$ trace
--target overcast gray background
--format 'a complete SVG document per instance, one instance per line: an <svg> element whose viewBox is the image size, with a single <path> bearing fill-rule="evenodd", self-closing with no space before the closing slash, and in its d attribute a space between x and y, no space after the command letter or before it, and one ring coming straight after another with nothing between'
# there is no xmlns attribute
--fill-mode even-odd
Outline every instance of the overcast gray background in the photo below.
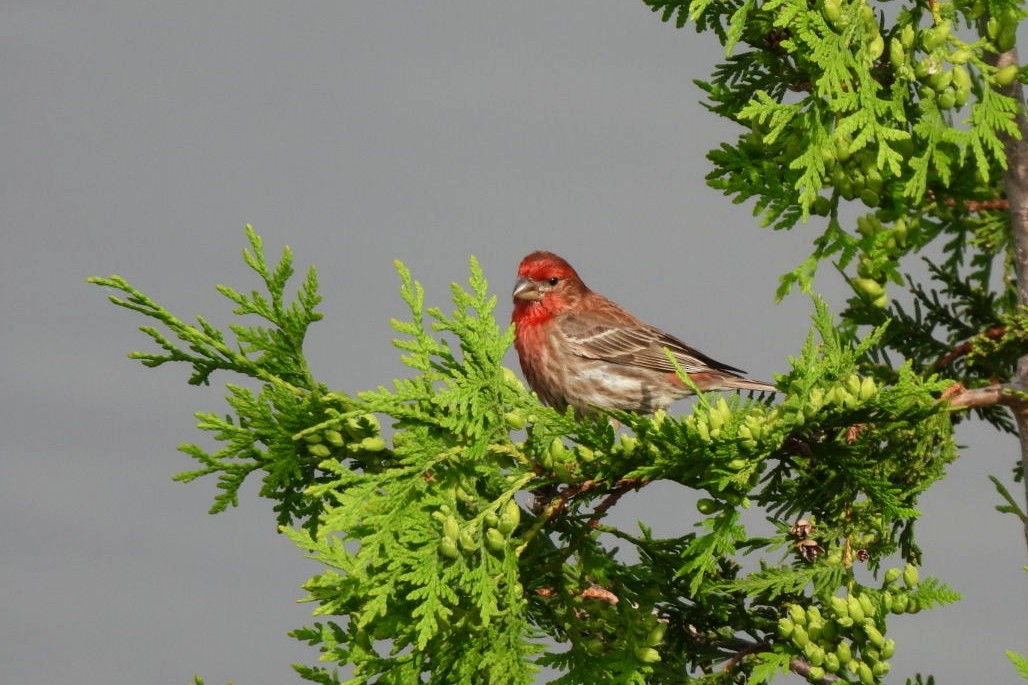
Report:
<svg viewBox="0 0 1028 685"><path fill-rule="evenodd" d="M401 258L425 285L430 303L447 305L449 281L465 279L467 254L478 255L507 317L514 267L527 251L547 247L571 259L589 284L716 357L768 379L798 352L808 329L809 301L800 295L774 305L776 277L799 263L817 226L775 235L703 183L706 150L734 131L702 108L692 79L705 77L721 53L711 37L672 29L635 0L539 2L15 2L0 4L0 148L1 306L4 345L0 479L0 672L7 683L185 683L197 672L213 683L265 684L297 681L288 664L315 661L317 654L285 635L308 620L312 605L297 604L301 583L317 569L275 531L271 506L248 493L240 508L211 518L212 481L180 486L169 478L193 464L174 447L201 439L191 412L224 410L220 375L209 390L186 386L186 368L144 369L124 354L146 346L138 318L112 306L84 277L119 273L186 319L201 314L223 324L229 310L212 289L216 282L247 289L256 285L239 258L247 221L263 235L271 256L290 244L300 267L319 266L326 318L313 329L308 350L316 374L335 388L357 392L404 373L390 345L389 317L404 314L390 260ZM893 683L919 668L933 670L943 683L1015 681L1003 649L1026 650L1025 549L1016 521L995 513L988 472L1008 479L1017 444L983 429L960 430L967 448L948 479L926 496L920 532L930 574L941 576L967 598L955 607L890 623L899 644ZM692 525L694 494L656 485L619 505L622 522L645 518L666 534ZM846 293L828 273L819 287L838 307Z"/></svg>

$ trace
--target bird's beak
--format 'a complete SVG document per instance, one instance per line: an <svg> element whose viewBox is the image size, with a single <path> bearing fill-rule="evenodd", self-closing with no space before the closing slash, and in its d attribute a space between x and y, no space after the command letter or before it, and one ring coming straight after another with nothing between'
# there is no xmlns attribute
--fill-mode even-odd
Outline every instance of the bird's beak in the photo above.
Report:
<svg viewBox="0 0 1028 685"><path fill-rule="evenodd" d="M542 299L542 294L533 280L523 277L521 277L516 280L514 289L512 295L515 300L534 301L538 301Z"/></svg>

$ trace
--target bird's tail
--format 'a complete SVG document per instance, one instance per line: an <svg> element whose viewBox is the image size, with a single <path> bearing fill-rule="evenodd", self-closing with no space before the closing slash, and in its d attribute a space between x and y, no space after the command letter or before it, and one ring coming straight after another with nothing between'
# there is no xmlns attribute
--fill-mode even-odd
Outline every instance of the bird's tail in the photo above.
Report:
<svg viewBox="0 0 1028 685"><path fill-rule="evenodd" d="M779 390L772 384L740 377L726 376L719 381L717 389L729 389L748 390L760 392L776 392Z"/></svg>

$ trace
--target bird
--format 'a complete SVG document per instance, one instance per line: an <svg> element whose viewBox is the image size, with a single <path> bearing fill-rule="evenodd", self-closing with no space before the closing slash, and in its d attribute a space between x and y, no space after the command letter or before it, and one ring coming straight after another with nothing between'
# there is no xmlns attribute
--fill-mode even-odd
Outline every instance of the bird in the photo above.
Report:
<svg viewBox="0 0 1028 685"><path fill-rule="evenodd" d="M694 392L681 380L665 354L667 349L699 390L743 390L775 393L775 385L743 377L744 371L715 360L659 328L644 323L616 303L589 288L565 259L549 251L534 251L520 262L513 292L514 344L526 382L544 403L563 413L571 406L579 418L608 409L649 415Z"/></svg>

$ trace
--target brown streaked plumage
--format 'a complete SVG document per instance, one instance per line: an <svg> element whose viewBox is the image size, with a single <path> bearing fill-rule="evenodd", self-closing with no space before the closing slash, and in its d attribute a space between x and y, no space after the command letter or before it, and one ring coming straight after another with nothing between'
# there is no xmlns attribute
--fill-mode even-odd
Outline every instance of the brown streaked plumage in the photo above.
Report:
<svg viewBox="0 0 1028 685"><path fill-rule="evenodd" d="M526 380L542 401L562 411L571 405L580 416L600 408L651 413L692 392L679 378L664 352L667 348L690 378L701 390L729 390L776 391L773 385L744 378L740 369L718 362L658 328L645 324L615 303L588 288L568 262L554 253L539 251L527 255L520 264L513 294L514 308L512 317L516 330L515 345Z"/></svg>

